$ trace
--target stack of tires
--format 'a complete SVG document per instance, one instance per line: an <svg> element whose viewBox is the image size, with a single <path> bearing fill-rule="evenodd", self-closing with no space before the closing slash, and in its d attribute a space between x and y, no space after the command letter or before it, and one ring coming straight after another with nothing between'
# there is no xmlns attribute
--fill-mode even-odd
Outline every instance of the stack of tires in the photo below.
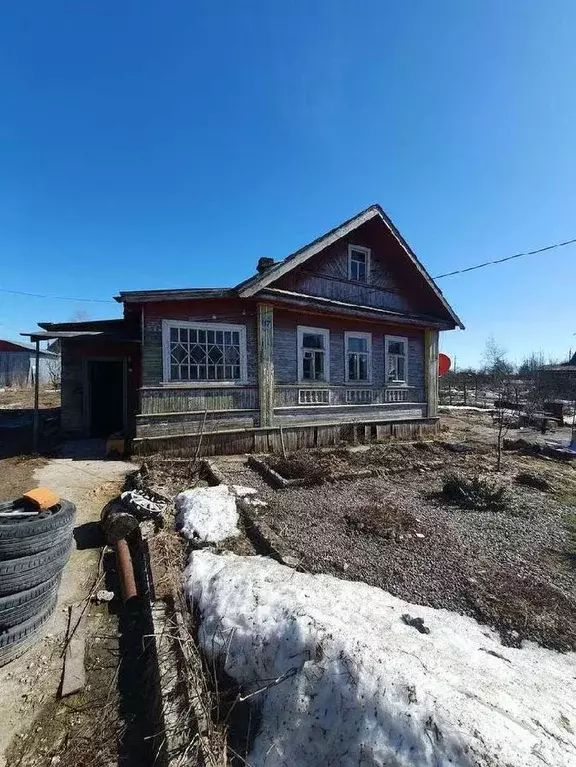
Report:
<svg viewBox="0 0 576 767"><path fill-rule="evenodd" d="M45 624L55 610L61 575L73 547L73 530L76 508L71 502L61 500L56 506L32 516L19 516L8 513L0 517L0 667L17 657L32 645L39 637Z"/></svg>

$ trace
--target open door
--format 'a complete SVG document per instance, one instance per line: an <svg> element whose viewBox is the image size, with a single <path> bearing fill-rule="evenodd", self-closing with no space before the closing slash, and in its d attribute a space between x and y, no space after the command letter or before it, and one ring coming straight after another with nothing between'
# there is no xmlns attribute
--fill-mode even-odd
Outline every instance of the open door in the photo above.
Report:
<svg viewBox="0 0 576 767"><path fill-rule="evenodd" d="M88 359L87 364L88 394L88 432L90 437L106 438L115 433L123 431L125 427L126 397L126 367L124 359L112 359L108 360Z"/></svg>

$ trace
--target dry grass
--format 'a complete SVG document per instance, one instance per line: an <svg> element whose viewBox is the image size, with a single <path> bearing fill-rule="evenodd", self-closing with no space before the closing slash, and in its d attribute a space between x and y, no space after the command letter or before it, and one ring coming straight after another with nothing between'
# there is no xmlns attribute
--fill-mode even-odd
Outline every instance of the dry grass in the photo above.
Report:
<svg viewBox="0 0 576 767"><path fill-rule="evenodd" d="M504 643L519 648L523 640L529 640L537 642L543 646L562 651L576 650L576 602L574 598L551 584L534 578L523 578L510 573L503 572L493 575L487 590L472 578L470 581L468 599L478 620L482 623L497 627Z"/></svg>
<svg viewBox="0 0 576 767"><path fill-rule="evenodd" d="M392 503L382 503L378 505L361 505L351 510L345 514L346 523L353 529L358 532L377 536L381 538L396 540L402 540L409 537L418 531L420 526L416 516Z"/></svg>

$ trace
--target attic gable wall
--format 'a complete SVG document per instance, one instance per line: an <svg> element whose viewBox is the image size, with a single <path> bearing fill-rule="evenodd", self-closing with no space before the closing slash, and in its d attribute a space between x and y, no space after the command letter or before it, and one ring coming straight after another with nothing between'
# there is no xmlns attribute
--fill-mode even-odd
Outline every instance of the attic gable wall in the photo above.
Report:
<svg viewBox="0 0 576 767"><path fill-rule="evenodd" d="M271 287L303 293L312 296L319 296L355 304L396 311L422 313L445 318L446 312L441 303L429 290L422 279L406 260L406 256L401 247L380 220L376 219L366 223L350 234L329 246L323 251L292 271L272 283ZM348 280L348 244L371 248L370 280L367 285Z"/></svg>

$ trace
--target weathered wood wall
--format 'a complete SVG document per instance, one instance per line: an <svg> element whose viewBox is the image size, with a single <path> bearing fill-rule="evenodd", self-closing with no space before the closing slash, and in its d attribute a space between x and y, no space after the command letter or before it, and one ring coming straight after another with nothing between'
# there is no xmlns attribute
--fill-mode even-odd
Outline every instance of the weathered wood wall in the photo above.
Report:
<svg viewBox="0 0 576 767"><path fill-rule="evenodd" d="M63 432L71 434L83 434L85 429L84 370L82 358L74 353L74 341L63 338L61 345L61 427Z"/></svg>
<svg viewBox="0 0 576 767"><path fill-rule="evenodd" d="M399 311L410 311L444 317L447 313L438 300L427 287L423 278L407 260L400 245L390 232L376 219L356 229L351 235L339 241L274 283L272 287L374 307ZM348 278L348 244L371 248L371 268L370 283L366 285L350 282Z"/></svg>
<svg viewBox="0 0 576 767"><path fill-rule="evenodd" d="M225 300L188 301L174 301L143 304L143 324L142 385L147 386L155 386L163 381L162 330L162 320L171 320L206 322L217 322L244 325L246 329L247 357L247 383L258 384L257 365L256 307L254 302L237 299L227 299Z"/></svg>
<svg viewBox="0 0 576 767"><path fill-rule="evenodd" d="M203 434L200 449L200 455L208 455L271 452L280 453L282 449L282 441L288 453L299 449L335 445L345 442L358 442L365 443L383 441L394 439L404 440L421 439L433 436L439 427L436 419L424 419L419 421L411 421L355 423L302 425L282 427L282 433L279 428L247 429L216 433L207 432ZM195 454L200 435L175 435L135 439L133 445L134 452L139 455L152 455L157 454L188 457Z"/></svg>
<svg viewBox="0 0 576 767"><path fill-rule="evenodd" d="M275 380L277 385L290 385L298 382L297 326L301 325L328 329L330 333L330 383L337 386L345 384L345 346L344 335L346 331L368 332L372 334L372 387L384 387L386 383L384 365L384 335L408 336L408 385L413 387L418 398L411 401L423 401L424 377L424 332L412 327L362 321L346 320L325 315L289 312L276 309L274 315L275 322L274 359ZM363 388L365 384L357 383L358 388Z"/></svg>
<svg viewBox="0 0 576 767"><path fill-rule="evenodd" d="M143 414L188 412L193 411L213 411L239 409L257 409L259 400L257 386L198 387L186 387L186 385L173 385L169 387L142 387L140 394L141 406L139 411Z"/></svg>

